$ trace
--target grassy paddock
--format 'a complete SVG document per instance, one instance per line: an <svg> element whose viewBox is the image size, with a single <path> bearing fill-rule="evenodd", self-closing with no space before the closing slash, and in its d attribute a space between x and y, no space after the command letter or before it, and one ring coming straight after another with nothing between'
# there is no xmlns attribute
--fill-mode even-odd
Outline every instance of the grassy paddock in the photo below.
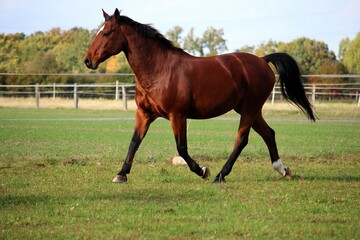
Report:
<svg viewBox="0 0 360 240"><path fill-rule="evenodd" d="M320 102L318 101L315 106L317 111L321 117L335 117L356 118L360 118L360 107L358 107L356 102L347 102L343 101L339 102ZM273 105L269 102L266 103L264 107L264 116L273 116L278 117L285 116L298 117L303 120L303 115L299 112L297 108L287 102L281 101L276 101ZM102 110L123 110L123 104L122 100L96 99L85 99L79 98L79 109ZM27 98L8 98L0 97L0 108L36 108L36 99L31 97ZM40 108L57 109L74 109L74 99L56 98L40 98ZM128 110L136 110L136 105L134 100L128 100Z"/></svg>
<svg viewBox="0 0 360 240"><path fill-rule="evenodd" d="M169 121L158 120L152 125L137 155L128 183L123 185L112 184L111 180L119 169L126 152L133 130L133 111L74 109L42 109L0 108L0 239L100 239L281 239L358 239L360 235L360 140L360 123L359 108L344 104L317 105L317 112L321 120L316 123L308 123L298 111L286 104L276 106L265 105L264 114L276 132L279 151L284 162L292 168L294 178L290 181L283 181L271 168L267 150L261 138L251 131L249 143L236 163L225 184L210 184L191 173L186 166L171 166L171 159L176 153ZM201 164L210 167L213 176L220 170L231 150L238 123L236 114L228 113L221 119L189 122L189 152Z"/></svg>

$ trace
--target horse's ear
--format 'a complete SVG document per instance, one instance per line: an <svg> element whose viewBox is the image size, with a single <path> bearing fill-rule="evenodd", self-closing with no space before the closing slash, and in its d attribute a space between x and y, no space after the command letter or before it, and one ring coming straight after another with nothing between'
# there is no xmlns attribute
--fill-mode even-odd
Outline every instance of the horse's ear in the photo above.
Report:
<svg viewBox="0 0 360 240"><path fill-rule="evenodd" d="M105 19L105 21L107 21L111 18L110 17L102 8L103 15Z"/></svg>
<svg viewBox="0 0 360 240"><path fill-rule="evenodd" d="M116 7L114 14L115 20L118 20L120 17L120 12Z"/></svg>

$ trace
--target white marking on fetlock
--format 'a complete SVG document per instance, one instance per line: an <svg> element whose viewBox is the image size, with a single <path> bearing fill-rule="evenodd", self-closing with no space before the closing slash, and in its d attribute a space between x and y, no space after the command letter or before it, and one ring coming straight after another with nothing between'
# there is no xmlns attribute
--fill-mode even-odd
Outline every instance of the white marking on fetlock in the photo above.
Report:
<svg viewBox="0 0 360 240"><path fill-rule="evenodd" d="M200 166L203 171L203 173L202 177L204 180L208 180L211 174L210 175L210 170L206 167L204 167Z"/></svg>
<svg viewBox="0 0 360 240"><path fill-rule="evenodd" d="M201 167L202 171L203 169L203 173L202 177L204 177L206 173L206 167Z"/></svg>
<svg viewBox="0 0 360 240"><path fill-rule="evenodd" d="M285 170L287 167L283 165L280 159L278 159L278 160L272 163L273 168L277 171L283 176L287 175L286 174L286 170Z"/></svg>
<svg viewBox="0 0 360 240"><path fill-rule="evenodd" d="M113 178L112 182L114 183L118 183L119 182L118 177L117 175L115 178Z"/></svg>
<svg viewBox="0 0 360 240"><path fill-rule="evenodd" d="M125 176L118 175L111 181L114 183L123 183L127 181L127 177Z"/></svg>

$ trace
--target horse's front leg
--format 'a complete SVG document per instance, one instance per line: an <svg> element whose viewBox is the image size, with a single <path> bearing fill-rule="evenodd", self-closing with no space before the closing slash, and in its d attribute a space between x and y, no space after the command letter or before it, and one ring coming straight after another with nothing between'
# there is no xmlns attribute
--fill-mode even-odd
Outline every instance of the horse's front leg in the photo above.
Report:
<svg viewBox="0 0 360 240"><path fill-rule="evenodd" d="M135 123L135 127L133 135L130 144L126 158L123 164L122 168L115 178L113 180L114 183L122 183L127 181L127 176L125 175L129 174L132 166L134 157L136 152L140 145L148 130L150 125L150 124L157 118L152 115L145 113L142 109L138 109L136 113Z"/></svg>
<svg viewBox="0 0 360 240"><path fill-rule="evenodd" d="M187 126L186 118L181 116L171 116L170 120L174 134L176 142L177 149L180 156L185 160L189 167L191 171L202 177L202 178L206 180L209 179L210 175L210 171L207 167L203 167L201 166L197 163L189 156L187 148L187 141L186 124Z"/></svg>

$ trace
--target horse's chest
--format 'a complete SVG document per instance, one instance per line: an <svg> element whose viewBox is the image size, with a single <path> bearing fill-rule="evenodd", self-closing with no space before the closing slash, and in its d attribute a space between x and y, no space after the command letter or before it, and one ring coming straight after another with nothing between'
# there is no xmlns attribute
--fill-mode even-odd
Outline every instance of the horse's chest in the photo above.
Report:
<svg viewBox="0 0 360 240"><path fill-rule="evenodd" d="M166 109L161 102L159 96L155 97L150 94L144 91L142 92L137 92L136 95L136 102L138 107L146 111L146 112L150 112L160 117L167 118L168 118L168 113L166 110Z"/></svg>

